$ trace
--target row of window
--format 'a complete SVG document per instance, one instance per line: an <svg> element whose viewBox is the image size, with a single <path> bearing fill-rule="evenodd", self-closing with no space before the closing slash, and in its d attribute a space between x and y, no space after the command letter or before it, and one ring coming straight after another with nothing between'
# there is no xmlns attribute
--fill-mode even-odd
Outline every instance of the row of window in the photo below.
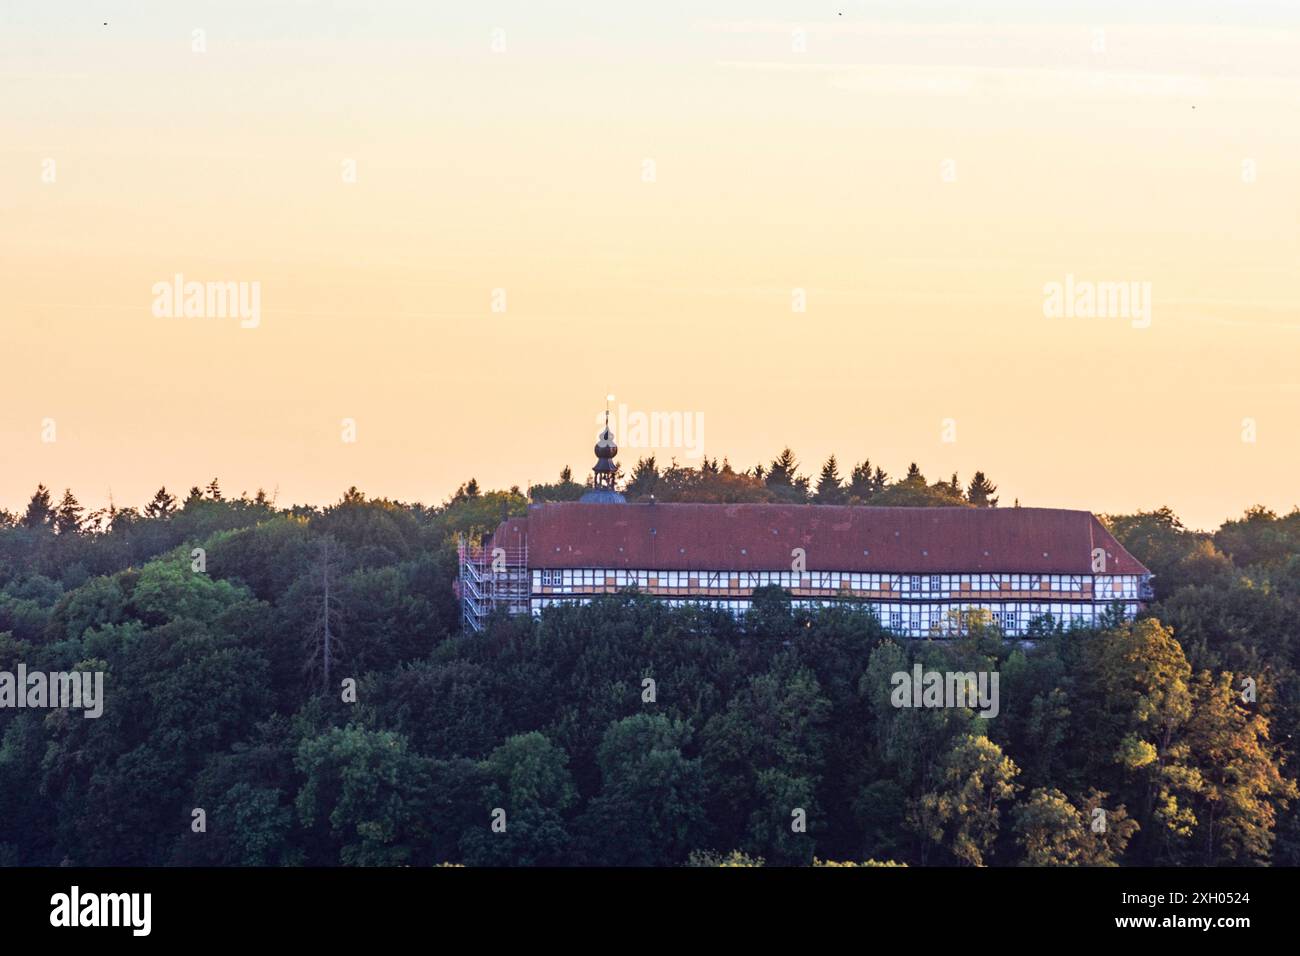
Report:
<svg viewBox="0 0 1300 956"><path fill-rule="evenodd" d="M987 616L1008 636L1019 636L1027 633L1032 623L1049 617L1067 628L1075 626L1085 627L1095 625L1110 609L1110 605L1051 602L1007 602L994 604L922 604L866 603L860 607L872 613L890 630L908 636L921 637L933 634L963 633L977 616ZM752 602L744 600L690 599L668 599L665 603L674 606L696 605L728 611L739 617L749 610ZM591 598L555 598L533 598L532 611L538 615L542 608L566 603L588 604ZM798 608L812 608L834 602L798 599L791 604ZM1136 603L1122 604L1126 617L1133 618L1139 609Z"/></svg>
<svg viewBox="0 0 1300 956"><path fill-rule="evenodd" d="M845 572L691 571L644 571L589 569L550 569L533 571L533 587L585 589L610 586L635 587L726 589L777 586L789 588L808 587L823 590L886 591L912 597L964 595L987 592L1020 592L1036 590L1083 595L1089 590L1102 599L1137 599L1139 583L1137 575L1111 575L1107 576L1015 573L914 575Z"/></svg>

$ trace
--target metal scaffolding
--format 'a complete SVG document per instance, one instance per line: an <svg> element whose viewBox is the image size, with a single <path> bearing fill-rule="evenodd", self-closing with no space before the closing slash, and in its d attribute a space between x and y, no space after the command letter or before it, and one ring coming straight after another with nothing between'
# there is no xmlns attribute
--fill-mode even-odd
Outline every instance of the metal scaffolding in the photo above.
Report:
<svg viewBox="0 0 1300 956"><path fill-rule="evenodd" d="M458 537L459 579L458 584L463 626L467 632L481 633L489 616L498 608L512 614L529 614L531 585L526 541L520 548L488 547L469 544L462 535Z"/></svg>

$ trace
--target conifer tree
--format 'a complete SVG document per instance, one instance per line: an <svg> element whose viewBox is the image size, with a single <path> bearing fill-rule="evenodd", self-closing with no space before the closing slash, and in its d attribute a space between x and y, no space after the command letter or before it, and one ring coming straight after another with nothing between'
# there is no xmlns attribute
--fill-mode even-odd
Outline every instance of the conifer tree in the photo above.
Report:
<svg viewBox="0 0 1300 956"><path fill-rule="evenodd" d="M865 459L853 467L848 485L846 489L846 496L851 499L857 499L861 501L867 501L875 491L871 462Z"/></svg>
<svg viewBox="0 0 1300 956"><path fill-rule="evenodd" d="M54 510L52 506L49 489L44 484L39 484L28 505L22 521L23 526L27 528L38 528L49 527L54 519Z"/></svg>
<svg viewBox="0 0 1300 956"><path fill-rule="evenodd" d="M639 459L625 489L625 494L630 498L634 498L654 494L660 478L655 456L650 456Z"/></svg>
<svg viewBox="0 0 1300 956"><path fill-rule="evenodd" d="M166 520L176 511L176 499L167 492L164 485L155 494L153 498L145 508L144 513L147 518Z"/></svg>
<svg viewBox="0 0 1300 956"><path fill-rule="evenodd" d="M55 531L59 534L76 534L80 532L82 523L82 514L84 510L69 488L65 492L55 513L53 521Z"/></svg>
<svg viewBox="0 0 1300 956"><path fill-rule="evenodd" d="M998 502L996 495L997 487L990 482L982 471L977 471L969 484L966 494L967 500L978 507L996 507Z"/></svg>
<svg viewBox="0 0 1300 956"><path fill-rule="evenodd" d="M789 486L793 484L799 466L791 449L787 446L767 469L766 478L766 483L769 487L778 486Z"/></svg>
<svg viewBox="0 0 1300 956"><path fill-rule="evenodd" d="M819 504L839 504L843 502L845 493L838 470L837 458L832 454L823 465L818 482L814 500Z"/></svg>

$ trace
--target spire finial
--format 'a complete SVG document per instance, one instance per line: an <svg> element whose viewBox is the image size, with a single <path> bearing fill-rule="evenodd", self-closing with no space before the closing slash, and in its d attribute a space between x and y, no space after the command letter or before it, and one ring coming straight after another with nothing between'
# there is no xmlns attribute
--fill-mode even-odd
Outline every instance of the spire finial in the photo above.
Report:
<svg viewBox="0 0 1300 956"><path fill-rule="evenodd" d="M612 394L607 394L606 398L605 425L597 440L595 451L597 460L593 468L592 490L582 496L581 501L588 502L621 503L625 500L615 490L618 471L618 465L613 461L619 450L609 424L609 403L616 397Z"/></svg>

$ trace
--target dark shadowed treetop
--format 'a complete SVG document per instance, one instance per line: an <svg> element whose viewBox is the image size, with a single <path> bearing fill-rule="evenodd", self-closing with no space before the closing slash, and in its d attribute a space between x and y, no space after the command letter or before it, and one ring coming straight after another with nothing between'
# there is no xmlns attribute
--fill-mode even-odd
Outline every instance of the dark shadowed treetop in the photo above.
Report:
<svg viewBox="0 0 1300 956"><path fill-rule="evenodd" d="M1161 575L1156 602L1139 621L1070 632L1045 620L1028 648L981 619L966 640L896 641L873 615L851 605L809 611L778 587L758 590L745 620L705 607L673 608L632 592L491 624L479 638L460 634L454 539L528 512L519 489L462 494L432 507L370 498L354 487L325 509L191 495L179 509L162 488L143 509L111 506L84 517L71 491L55 506L43 485L17 521L0 521L0 669L103 671L111 688L102 720L62 720L0 707L0 864L95 865L677 865L694 862L805 864L817 859L956 865L1299 865L1297 665L1300 631L1300 514L1253 509L1210 535L1186 530L1169 509L1107 518L1118 540ZM891 705L891 675L919 666L940 671L1001 673L1002 711L987 721L965 708L915 709ZM778 493L762 479L713 459L694 465L638 466L631 481L653 479L659 500L776 502ZM852 501L967 504L950 482L892 481L864 460L844 487ZM194 841L174 807L207 807L210 820L239 820ZM791 516L833 524L837 515L798 503ZM794 835L788 807L804 807L816 826ZM492 832L485 808L505 808L507 828ZM343 679L357 678L357 704L342 701ZM940 523L995 518L974 513L939 515ZM1099 835L1089 825L1101 809L1109 826ZM321 542L336 550L321 575ZM192 549L204 548L206 568L195 571ZM1256 699L1242 699L1247 675Z"/></svg>

